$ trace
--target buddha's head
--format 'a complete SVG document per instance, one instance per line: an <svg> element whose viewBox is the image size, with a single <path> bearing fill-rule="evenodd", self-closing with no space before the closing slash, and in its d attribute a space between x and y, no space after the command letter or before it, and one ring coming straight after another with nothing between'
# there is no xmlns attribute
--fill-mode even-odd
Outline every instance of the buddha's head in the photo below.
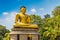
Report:
<svg viewBox="0 0 60 40"><path fill-rule="evenodd" d="M20 8L20 13L21 11L24 15L26 11L26 8L27 7L23 6Z"/></svg>

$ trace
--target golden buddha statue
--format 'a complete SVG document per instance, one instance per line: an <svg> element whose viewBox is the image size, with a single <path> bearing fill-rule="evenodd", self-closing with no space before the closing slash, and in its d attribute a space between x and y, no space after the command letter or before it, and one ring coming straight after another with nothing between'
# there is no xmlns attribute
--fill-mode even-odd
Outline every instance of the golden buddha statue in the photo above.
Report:
<svg viewBox="0 0 60 40"><path fill-rule="evenodd" d="M26 14L25 15L26 9L26 7L22 6L20 9L20 13L18 14L16 14L16 19L15 20L14 27L21 27L32 28L37 28L39 27L35 24L30 24L30 16Z"/></svg>

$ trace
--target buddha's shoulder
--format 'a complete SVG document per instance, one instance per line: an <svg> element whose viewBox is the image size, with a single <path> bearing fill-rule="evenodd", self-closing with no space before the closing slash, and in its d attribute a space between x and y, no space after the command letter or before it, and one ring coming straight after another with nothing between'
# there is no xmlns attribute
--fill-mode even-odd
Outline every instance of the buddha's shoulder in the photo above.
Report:
<svg viewBox="0 0 60 40"><path fill-rule="evenodd" d="M19 16L19 13L16 13L16 16Z"/></svg>

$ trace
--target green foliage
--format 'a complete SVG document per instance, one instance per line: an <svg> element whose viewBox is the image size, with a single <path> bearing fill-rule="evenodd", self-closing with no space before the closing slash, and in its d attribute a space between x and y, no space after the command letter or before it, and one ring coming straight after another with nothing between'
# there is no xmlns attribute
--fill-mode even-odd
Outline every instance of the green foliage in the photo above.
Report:
<svg viewBox="0 0 60 40"><path fill-rule="evenodd" d="M4 39L7 35L5 34L11 32L7 29L6 28L5 26L0 25L0 40L4 40Z"/></svg>
<svg viewBox="0 0 60 40"><path fill-rule="evenodd" d="M9 40L9 33L6 33L4 38L2 39L5 40Z"/></svg>
<svg viewBox="0 0 60 40"><path fill-rule="evenodd" d="M49 17L49 15L45 15L45 18L42 19L40 16L36 15L31 15L31 23L38 24L40 28L39 28L38 32L40 33L40 40L60 40L59 36L60 38L60 15L58 15L59 13L58 14L54 13L53 12L54 16L53 17ZM54 11L55 13L56 8ZM57 6L57 8L58 8L58 7ZM59 6L59 8L60 8L60 7ZM60 11L59 10L59 12L60 12ZM56 15L57 15L57 16L56 17Z"/></svg>
<svg viewBox="0 0 60 40"><path fill-rule="evenodd" d="M3 40L3 38L0 34L0 40Z"/></svg>
<svg viewBox="0 0 60 40"><path fill-rule="evenodd" d="M38 26L41 26L42 22L41 24L41 20L42 20L40 16L36 15L32 14L34 15L30 15L31 19L31 23L36 24L38 24Z"/></svg>
<svg viewBox="0 0 60 40"><path fill-rule="evenodd" d="M50 18L50 16L51 15L47 14L43 16L46 18Z"/></svg>
<svg viewBox="0 0 60 40"><path fill-rule="evenodd" d="M52 12L54 16L60 15L60 6L56 6L56 7Z"/></svg>

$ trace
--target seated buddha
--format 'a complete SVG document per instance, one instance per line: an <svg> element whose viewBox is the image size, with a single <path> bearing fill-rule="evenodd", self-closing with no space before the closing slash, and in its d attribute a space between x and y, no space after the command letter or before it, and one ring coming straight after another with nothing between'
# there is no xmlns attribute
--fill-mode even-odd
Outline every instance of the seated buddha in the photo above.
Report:
<svg viewBox="0 0 60 40"><path fill-rule="evenodd" d="M25 15L26 9L26 7L22 6L20 9L20 13L18 14L16 14L15 22L13 26L16 27L21 27L32 28L37 28L39 27L35 24L30 24L30 16L26 14Z"/></svg>

